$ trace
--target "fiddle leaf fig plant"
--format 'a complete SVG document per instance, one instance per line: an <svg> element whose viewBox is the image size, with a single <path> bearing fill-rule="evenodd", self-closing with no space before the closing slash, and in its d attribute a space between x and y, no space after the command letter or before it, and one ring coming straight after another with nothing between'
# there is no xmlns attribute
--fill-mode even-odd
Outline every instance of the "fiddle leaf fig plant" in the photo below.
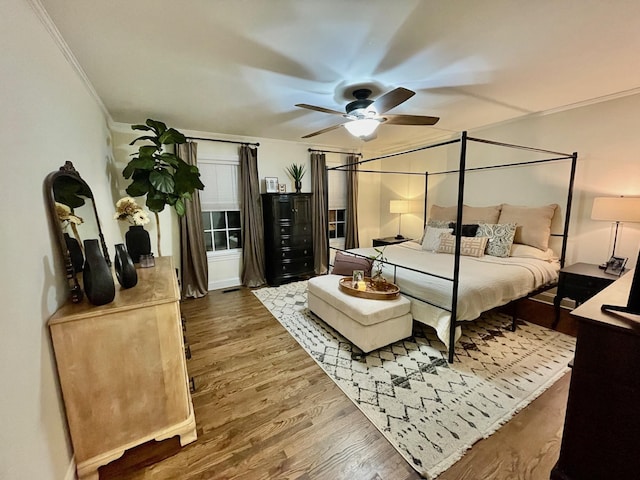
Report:
<svg viewBox="0 0 640 480"><path fill-rule="evenodd" d="M186 137L178 131L172 128L168 128L165 123L147 118L145 125L133 125L131 129L149 132L149 134L141 136L133 140L130 145L140 141L152 142L149 144L141 145L123 171L124 178L134 180L125 190L131 197L146 196L146 204L150 211L156 214L164 209L166 205L171 205L179 216L183 216L185 212L185 202L191 199L192 194L196 189L201 190L205 187L200 179L200 174L197 166L187 164L176 154L165 150L165 146L186 143Z"/></svg>

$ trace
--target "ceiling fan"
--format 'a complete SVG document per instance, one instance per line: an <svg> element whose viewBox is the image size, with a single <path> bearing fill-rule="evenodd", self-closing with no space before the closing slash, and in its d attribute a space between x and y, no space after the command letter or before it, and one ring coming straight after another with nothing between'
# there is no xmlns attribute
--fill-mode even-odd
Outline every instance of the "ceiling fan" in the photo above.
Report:
<svg viewBox="0 0 640 480"><path fill-rule="evenodd" d="M433 125L438 122L439 117L417 115L391 114L386 114L386 112L406 101L416 93L403 87L399 87L386 93L374 100L368 98L372 92L369 88L360 88L353 91L354 100L347 104L345 109L346 113L322 107L306 104L296 104L295 106L325 113L342 116L349 121L334 125L301 137L309 138L344 126L351 134L366 141L375 138L375 132L378 126L383 123L398 125L419 125L426 126Z"/></svg>

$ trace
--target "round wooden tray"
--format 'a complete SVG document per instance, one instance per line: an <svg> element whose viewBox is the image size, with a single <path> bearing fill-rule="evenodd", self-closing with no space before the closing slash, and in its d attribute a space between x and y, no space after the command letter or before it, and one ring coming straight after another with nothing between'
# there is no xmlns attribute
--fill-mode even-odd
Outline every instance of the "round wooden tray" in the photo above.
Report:
<svg viewBox="0 0 640 480"><path fill-rule="evenodd" d="M391 300L397 298L399 295L400 291L397 285L389 282L383 283L385 289L374 288L374 283L370 277L365 277L364 279L366 286L366 290L358 290L352 286L353 277L344 277L339 280L339 287L341 291L350 295L362 298L381 300Z"/></svg>

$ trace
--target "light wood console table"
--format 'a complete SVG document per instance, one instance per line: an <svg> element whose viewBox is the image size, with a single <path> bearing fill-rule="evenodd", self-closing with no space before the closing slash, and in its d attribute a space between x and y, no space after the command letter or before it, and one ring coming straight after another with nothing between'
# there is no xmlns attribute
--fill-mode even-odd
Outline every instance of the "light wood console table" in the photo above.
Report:
<svg viewBox="0 0 640 480"><path fill-rule="evenodd" d="M189 388L179 304L180 299L176 275L171 257L159 257L154 268L138 268L138 285L125 291L117 286L115 301L103 306L94 306L86 301L78 304L67 303L53 315L49 323L79 478L97 480L99 467L119 458L126 450L145 442L179 436L183 446L197 439L196 424Z"/></svg>

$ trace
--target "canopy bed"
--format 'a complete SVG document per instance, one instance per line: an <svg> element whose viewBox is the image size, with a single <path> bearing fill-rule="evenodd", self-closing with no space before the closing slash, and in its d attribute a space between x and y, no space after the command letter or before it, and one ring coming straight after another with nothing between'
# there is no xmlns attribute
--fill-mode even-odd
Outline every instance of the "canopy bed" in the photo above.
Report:
<svg viewBox="0 0 640 480"><path fill-rule="evenodd" d="M360 161L355 164L330 167L326 171L358 168L359 173L424 175L424 231L422 239L386 246L381 259L383 276L399 286L401 294L409 299L414 320L432 326L448 349L448 362L454 363L454 345L460 334L460 322L476 319L482 312L544 291L556 286L559 269L564 265L567 243L577 156L576 152L569 154L471 137L465 131L457 138L402 152ZM566 203L560 232L552 232L552 219L559 220L562 208L555 203L539 206L546 198L530 207L505 203L479 207L465 204L465 180L469 172L491 171L496 169L547 164L551 162L570 162L566 190ZM459 143L459 166L455 169L424 173L361 169L360 166L369 162ZM514 162L510 161L475 167L467 167L467 146L471 142L508 149L523 150L546 158ZM429 209L429 180L438 175L457 175L457 203L447 208L433 203ZM341 252L361 258L371 258L381 251L374 248L359 248ZM549 243L553 236L561 240L559 255L555 254ZM328 251L341 250L328 246Z"/></svg>

